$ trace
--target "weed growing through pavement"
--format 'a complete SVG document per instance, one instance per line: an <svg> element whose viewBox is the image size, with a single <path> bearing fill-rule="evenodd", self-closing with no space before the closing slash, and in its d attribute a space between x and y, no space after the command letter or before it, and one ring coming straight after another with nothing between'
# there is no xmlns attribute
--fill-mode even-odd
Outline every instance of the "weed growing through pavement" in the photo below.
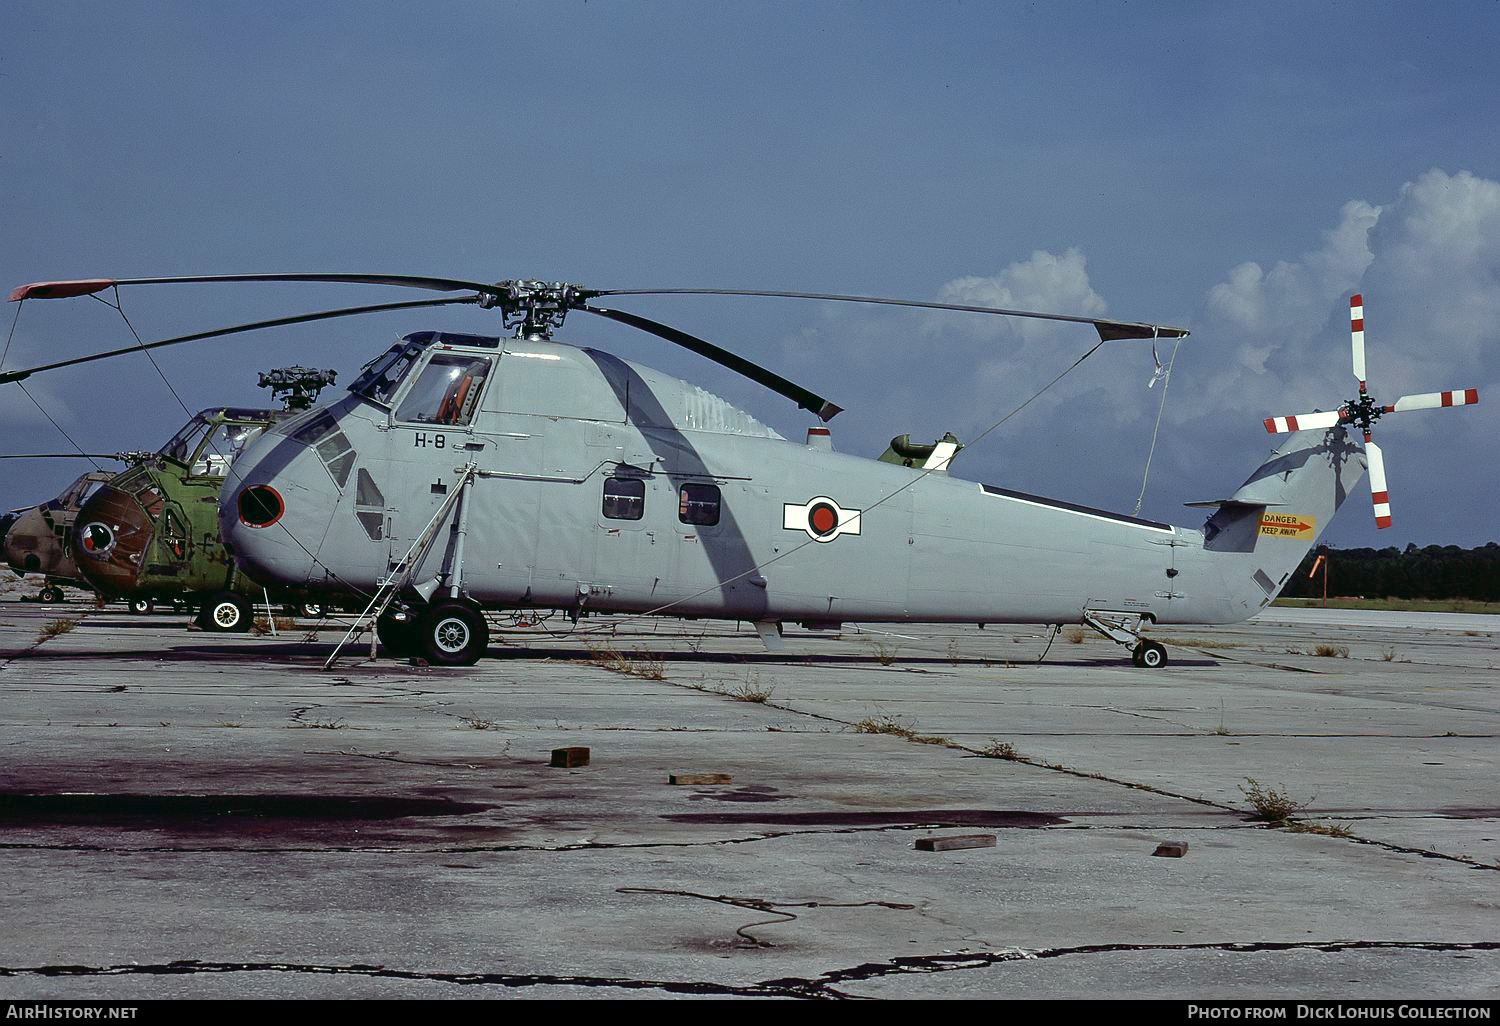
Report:
<svg viewBox="0 0 1500 1026"><path fill-rule="evenodd" d="M1319 644L1313 647L1311 654L1320 657L1329 657L1348 658L1349 654L1349 650L1347 646L1327 644Z"/></svg>
<svg viewBox="0 0 1500 1026"><path fill-rule="evenodd" d="M645 649L637 649L628 655L608 646L587 645L589 662L601 668L628 676L651 680L662 680L665 676L664 661Z"/></svg>
<svg viewBox="0 0 1500 1026"><path fill-rule="evenodd" d="M761 687L758 674L752 672L748 676L746 682L733 691L724 692L734 700L743 702L756 703L766 703L774 692L774 686L768 687Z"/></svg>
<svg viewBox="0 0 1500 1026"><path fill-rule="evenodd" d="M80 621L74 619L56 619L48 622L41 628L38 641L44 641L72 631Z"/></svg>
<svg viewBox="0 0 1500 1026"><path fill-rule="evenodd" d="M945 737L919 734L913 727L895 717L883 715L878 717L867 717L856 723L853 728L856 733L884 734L895 736L915 743L936 745L957 748L962 746Z"/></svg>
<svg viewBox="0 0 1500 1026"><path fill-rule="evenodd" d="M1312 799L1305 802L1300 802L1291 797L1290 793L1262 785L1256 778L1246 777L1246 783L1250 786L1240 785L1240 789L1255 812L1254 818L1277 825L1286 825L1293 815L1305 808Z"/></svg>

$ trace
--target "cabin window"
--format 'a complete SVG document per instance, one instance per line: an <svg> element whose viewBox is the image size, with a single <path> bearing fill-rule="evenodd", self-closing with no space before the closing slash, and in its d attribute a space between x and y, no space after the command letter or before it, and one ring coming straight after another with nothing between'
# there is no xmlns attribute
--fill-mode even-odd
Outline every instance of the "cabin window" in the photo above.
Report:
<svg viewBox="0 0 1500 1026"><path fill-rule="evenodd" d="M490 366L489 359L453 354L440 354L433 357L422 371L396 413L396 420L459 426L469 425Z"/></svg>
<svg viewBox="0 0 1500 1026"><path fill-rule="evenodd" d="M679 497L679 518L682 523L701 526L712 526L718 524L720 517L721 497L720 490L716 485L688 483L681 487Z"/></svg>
<svg viewBox="0 0 1500 1026"><path fill-rule="evenodd" d="M643 518L645 485L644 479L611 477L604 481L602 513L605 518L620 520L639 520Z"/></svg>

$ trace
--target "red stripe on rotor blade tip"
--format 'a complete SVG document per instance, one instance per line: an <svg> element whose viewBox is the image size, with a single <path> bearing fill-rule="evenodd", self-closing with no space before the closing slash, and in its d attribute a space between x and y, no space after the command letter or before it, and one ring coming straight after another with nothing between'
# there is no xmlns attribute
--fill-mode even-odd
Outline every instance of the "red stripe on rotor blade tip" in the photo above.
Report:
<svg viewBox="0 0 1500 1026"><path fill-rule="evenodd" d="M1276 430L1274 419L1270 418L1264 420L1264 426L1268 433L1277 433Z"/></svg>
<svg viewBox="0 0 1500 1026"><path fill-rule="evenodd" d="M1286 420L1290 431L1295 431L1299 430L1296 416L1288 416Z"/></svg>
<svg viewBox="0 0 1500 1026"><path fill-rule="evenodd" d="M1372 493L1372 501L1375 503L1389 503L1389 498L1388 491L1381 491L1379 492Z"/></svg>
<svg viewBox="0 0 1500 1026"><path fill-rule="evenodd" d="M1452 407L1455 393L1450 391L1441 392L1441 406L1446 407Z"/></svg>
<svg viewBox="0 0 1500 1026"><path fill-rule="evenodd" d="M1353 308L1363 306L1362 294L1353 294L1350 299L1350 307Z"/></svg>
<svg viewBox="0 0 1500 1026"><path fill-rule="evenodd" d="M1391 516L1376 516L1377 528L1386 528L1391 526L1392 520Z"/></svg>
<svg viewBox="0 0 1500 1026"><path fill-rule="evenodd" d="M97 293L113 285L115 280L103 279L34 283L17 287L11 293L9 298L12 303L32 298L41 299L69 298Z"/></svg>
<svg viewBox="0 0 1500 1026"><path fill-rule="evenodd" d="M1478 402L1478 394L1477 389L1464 389L1465 404L1474 404Z"/></svg>
<svg viewBox="0 0 1500 1026"><path fill-rule="evenodd" d="M1363 318L1351 319L1351 331L1358 332L1362 332L1364 329L1364 322Z"/></svg>

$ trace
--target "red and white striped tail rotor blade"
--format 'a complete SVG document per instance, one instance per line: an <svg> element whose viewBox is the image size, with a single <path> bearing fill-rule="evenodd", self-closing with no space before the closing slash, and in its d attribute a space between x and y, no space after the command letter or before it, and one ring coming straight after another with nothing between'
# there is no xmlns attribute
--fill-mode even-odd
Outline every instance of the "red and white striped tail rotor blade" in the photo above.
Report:
<svg viewBox="0 0 1500 1026"><path fill-rule="evenodd" d="M1340 411L1321 412L1292 416L1267 418L1263 422L1268 433L1284 433L1310 429L1329 428L1339 424L1342 418Z"/></svg>
<svg viewBox="0 0 1500 1026"><path fill-rule="evenodd" d="M1365 449L1370 479L1370 483L1374 514L1378 528L1385 528L1391 525L1392 519L1382 452L1367 433L1365 440Z"/></svg>
<svg viewBox="0 0 1500 1026"><path fill-rule="evenodd" d="M1366 392L1366 377L1364 331L1364 317L1362 295L1356 294L1350 297L1350 321L1353 373L1358 381L1361 394Z"/></svg>
<svg viewBox="0 0 1500 1026"><path fill-rule="evenodd" d="M1384 412L1388 413L1476 404L1479 400L1478 389L1463 389L1401 396L1393 405L1384 407Z"/></svg>

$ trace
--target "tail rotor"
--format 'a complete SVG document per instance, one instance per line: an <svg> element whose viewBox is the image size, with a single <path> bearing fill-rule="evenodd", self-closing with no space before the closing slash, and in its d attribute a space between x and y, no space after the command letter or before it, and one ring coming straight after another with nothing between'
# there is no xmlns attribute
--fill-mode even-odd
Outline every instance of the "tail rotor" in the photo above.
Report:
<svg viewBox="0 0 1500 1026"><path fill-rule="evenodd" d="M1358 383L1358 395L1342 403L1336 411L1267 418L1263 423L1268 433L1280 433L1348 424L1362 431L1369 472L1373 510L1378 529L1390 527L1392 520L1383 454L1372 438L1374 423L1387 414L1477 404L1478 389L1464 389L1402 396L1392 405L1380 405L1370 395L1367 386L1364 329L1364 312L1362 295L1356 294L1349 299L1353 375Z"/></svg>

